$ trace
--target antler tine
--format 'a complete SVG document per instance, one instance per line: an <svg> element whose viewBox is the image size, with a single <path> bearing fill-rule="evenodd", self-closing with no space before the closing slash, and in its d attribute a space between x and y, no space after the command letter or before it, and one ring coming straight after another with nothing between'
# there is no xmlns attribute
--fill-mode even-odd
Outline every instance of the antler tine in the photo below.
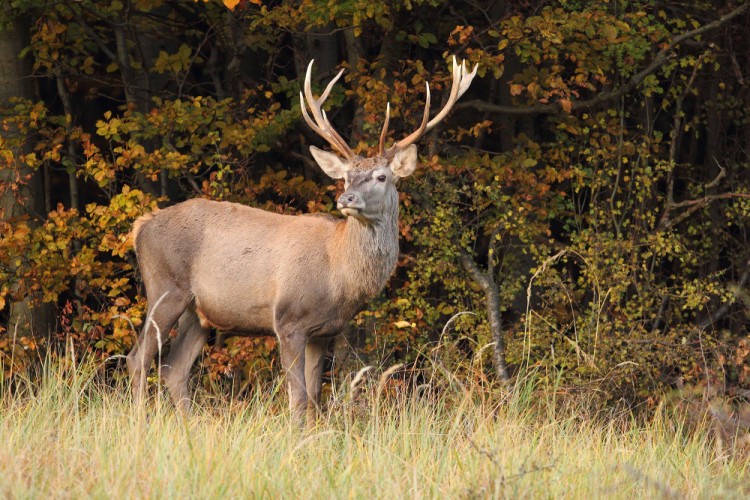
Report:
<svg viewBox="0 0 750 500"><path fill-rule="evenodd" d="M394 152L400 149L403 149L417 141L425 131L428 124L430 105L431 97L429 83L426 82L426 93L425 104L422 121L419 128L411 134L397 143L389 149L389 152Z"/></svg>
<svg viewBox="0 0 750 500"><path fill-rule="evenodd" d="M328 84L320 98L316 99L313 97L311 85L311 73L314 60L311 60L307 68L306 74L303 87L304 93L300 91L300 100L303 117L309 126L319 135L328 141L331 146L347 159L352 159L355 155L343 139L335 130L326 117L325 112L321 110L322 105L328 96L334 85L344 72L343 68ZM314 121L310 117L306 110L305 101L310 108Z"/></svg>
<svg viewBox="0 0 750 500"><path fill-rule="evenodd" d="M325 129L326 130L330 131L331 138L336 141L337 146L339 147L333 146L342 153L345 157L350 159L356 156L350 148L346 142L335 130L328 119L325 110L321 110L323 120Z"/></svg>
<svg viewBox="0 0 750 500"><path fill-rule="evenodd" d="M334 85L340 78L344 72L343 67L338 73L329 83L326 87L322 95L319 97L318 102L322 104L327 98ZM311 69L312 64L308 65Z"/></svg>
<svg viewBox="0 0 750 500"><path fill-rule="evenodd" d="M457 99L461 97L468 89L473 79L476 75L478 68L478 64L475 65L471 73L467 73L466 67L466 63L465 59L462 63L462 70L461 83Z"/></svg>
<svg viewBox="0 0 750 500"><path fill-rule="evenodd" d="M438 115L435 116L430 122L431 127L435 125L449 112L452 107L452 103L456 100L460 86L460 82L462 74L461 69L463 67L458 65L454 55L453 60L453 68L452 75L453 77L451 89L447 103Z"/></svg>
<svg viewBox="0 0 750 500"><path fill-rule="evenodd" d="M465 60L459 66L454 55L452 72L453 80L450 94L448 100L442 110L431 120L427 122L429 111L429 84L427 94L425 112L422 123L417 131L411 134L388 149L387 154L393 154L398 150L405 148L418 140L422 135L430 130L442 120L451 110L456 101L466 92L477 72L478 65L475 65L472 71L468 73Z"/></svg>
<svg viewBox="0 0 750 500"><path fill-rule="evenodd" d="M319 127L317 125L310 117L306 109L305 103L305 99L303 95L302 91L300 91L300 99L301 109L303 117L308 125L319 135L325 137L325 132Z"/></svg>
<svg viewBox="0 0 750 500"><path fill-rule="evenodd" d="M381 156L385 155L386 151L385 147L385 143L387 135L389 123L390 106L389 101L387 104L385 120L383 126L380 137L379 143L378 154Z"/></svg>

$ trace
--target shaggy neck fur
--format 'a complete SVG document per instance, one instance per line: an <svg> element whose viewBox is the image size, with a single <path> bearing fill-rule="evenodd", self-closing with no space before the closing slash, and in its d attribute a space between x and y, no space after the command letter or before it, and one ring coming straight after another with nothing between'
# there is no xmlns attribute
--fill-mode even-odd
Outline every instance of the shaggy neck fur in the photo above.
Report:
<svg viewBox="0 0 750 500"><path fill-rule="evenodd" d="M379 293L394 270L398 256L398 195L394 186L386 195L386 205L380 218L364 222L350 216L337 227L336 235L332 242L330 249L335 268L347 271L334 274L337 279L336 287L346 300L354 302L361 302Z"/></svg>

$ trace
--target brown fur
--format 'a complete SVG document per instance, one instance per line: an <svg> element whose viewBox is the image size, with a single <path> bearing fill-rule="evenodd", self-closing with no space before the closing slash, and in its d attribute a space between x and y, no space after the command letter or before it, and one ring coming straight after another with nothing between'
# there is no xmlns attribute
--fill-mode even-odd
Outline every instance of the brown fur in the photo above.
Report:
<svg viewBox="0 0 750 500"><path fill-rule="evenodd" d="M153 219L155 215L159 212L158 208L153 211L149 213L144 214L134 221L133 226L129 236L132 241L134 247L136 246L138 234L139 234L143 225Z"/></svg>

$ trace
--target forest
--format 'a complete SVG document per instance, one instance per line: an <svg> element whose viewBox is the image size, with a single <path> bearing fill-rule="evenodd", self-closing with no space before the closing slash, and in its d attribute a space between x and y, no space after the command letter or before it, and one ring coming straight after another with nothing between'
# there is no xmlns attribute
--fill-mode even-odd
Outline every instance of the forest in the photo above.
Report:
<svg viewBox="0 0 750 500"><path fill-rule="evenodd" d="M391 112L390 141L399 140L419 126L429 82L435 113L450 91L452 56L478 67L478 74L451 114L420 141L416 174L401 182L398 267L385 290L360 311L329 354L326 381L366 366L403 366L391 383L398 391L423 382L423 368L438 359L459 383L499 387L531 371L540 385L598 408L620 407L648 413L677 393L743 402L750 394L750 44L750 4L743 0L681 2L670 0L396 0L388 3L365 0L193 0L10 0L0 12L0 362L4 382L32 372L40 359L56 355L99 360L101 372L114 381L126 377L121 355L128 353L144 320L146 300L129 236L134 219L154 209L196 197L232 201L282 214L330 213L339 218L335 203L344 186L322 173L309 154L309 146L328 147L304 122L298 97L308 62L314 58L313 87L318 94L341 68L346 71L326 102L326 113L353 151L363 156L374 155L388 102ZM205 349L193 383L214 391L248 395L280 375L274 336L247 338L216 331Z"/></svg>

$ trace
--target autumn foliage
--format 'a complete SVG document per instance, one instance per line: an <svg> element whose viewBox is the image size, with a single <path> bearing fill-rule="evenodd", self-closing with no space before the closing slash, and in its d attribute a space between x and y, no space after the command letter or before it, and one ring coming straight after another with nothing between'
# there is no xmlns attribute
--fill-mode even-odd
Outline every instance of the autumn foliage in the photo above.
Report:
<svg viewBox="0 0 750 500"><path fill-rule="evenodd" d="M125 0L121 2L16 0L1 14L5 35L29 38L18 58L34 76L18 81L34 98L8 95L0 104L0 187L3 215L0 227L0 360L5 378L25 369L43 350L69 349L98 355L117 374L118 357L131 347L146 309L129 234L133 220L145 212L193 197L235 201L282 213L334 212L339 185L322 174L309 156L308 145L322 143L301 120L298 93L306 62L315 57L318 86L342 66L346 76L330 97L328 114L356 152L373 154L388 101L393 111L391 141L416 128L424 101L424 83L429 81L436 108L450 84L449 59L453 54L479 66L478 78L449 118L421 143L418 173L401 185L401 255L397 272L384 292L354 319L344 349L370 364L405 363L418 368L420 359L439 354L462 376L494 378L500 355L512 374L531 369L568 394L584 392L603 404L654 402L674 388L720 383L724 391L750 390L750 364L747 334L750 323L750 107L748 9L744 2L554 1L460 2L441 0L302 2ZM247 387L276 373L274 338L231 338L219 333L204 351L201 383ZM45 303L54 313L44 329L30 329L26 323ZM493 306L502 326L499 339L488 321ZM22 303L31 309L31 316L16 312Z"/></svg>

